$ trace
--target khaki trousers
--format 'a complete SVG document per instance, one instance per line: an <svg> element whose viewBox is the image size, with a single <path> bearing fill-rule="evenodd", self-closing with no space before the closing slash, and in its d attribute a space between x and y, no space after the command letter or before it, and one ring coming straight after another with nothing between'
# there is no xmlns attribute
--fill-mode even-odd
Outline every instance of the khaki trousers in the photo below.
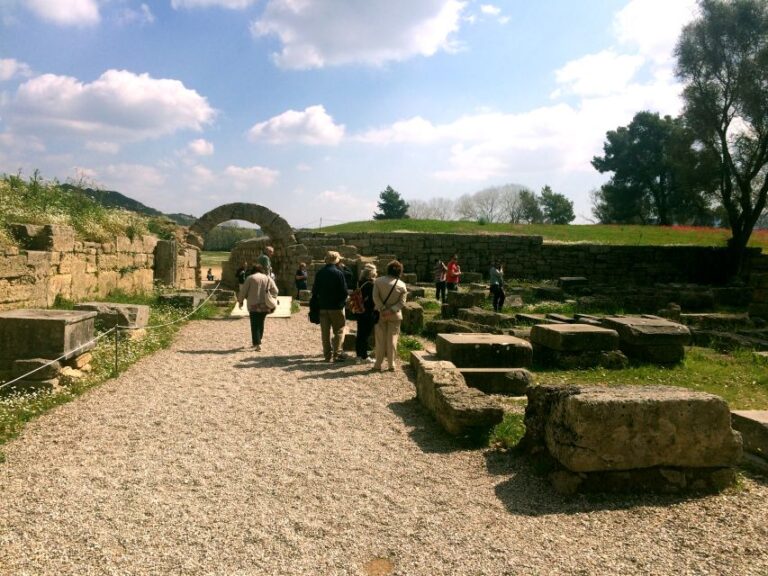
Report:
<svg viewBox="0 0 768 576"><path fill-rule="evenodd" d="M394 369L401 323L403 320L394 315L388 319L380 318L375 327L375 361L374 368L381 369L383 361L386 357L389 369Z"/></svg>
<svg viewBox="0 0 768 576"><path fill-rule="evenodd" d="M327 360L341 356L344 336L345 320L344 310L324 309L319 310L320 320L320 326L324 358Z"/></svg>

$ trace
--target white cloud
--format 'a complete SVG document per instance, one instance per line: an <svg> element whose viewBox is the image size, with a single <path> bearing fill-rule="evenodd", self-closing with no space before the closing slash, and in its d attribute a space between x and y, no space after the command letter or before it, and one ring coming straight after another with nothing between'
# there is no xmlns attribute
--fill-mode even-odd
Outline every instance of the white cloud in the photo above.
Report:
<svg viewBox="0 0 768 576"><path fill-rule="evenodd" d="M25 5L40 18L62 26L90 26L100 23L99 5L96 0L24 0Z"/></svg>
<svg viewBox="0 0 768 576"><path fill-rule="evenodd" d="M331 0L269 0L261 18L253 23L251 29L255 36L276 35L282 44L282 50L272 56L280 67L302 69L351 64L381 65L387 62L404 60L418 55L431 56L441 50L450 51L456 48L450 36L458 30L465 2L457 0L366 0L364 7L357 3Z"/></svg>
<svg viewBox="0 0 768 576"><path fill-rule="evenodd" d="M155 21L155 17L150 8L147 4L142 3L138 10L127 8L123 9L118 16L118 23L125 25L135 24L144 25L153 24Z"/></svg>
<svg viewBox="0 0 768 576"><path fill-rule="evenodd" d="M262 187L269 187L275 182L279 175L278 171L259 166L245 167L230 165L224 169L224 175L228 177L236 189L241 190L252 188L254 185Z"/></svg>
<svg viewBox="0 0 768 576"><path fill-rule="evenodd" d="M88 141L85 145L85 149L92 151L105 154L117 154L120 150L119 144L112 142L102 142Z"/></svg>
<svg viewBox="0 0 768 576"><path fill-rule="evenodd" d="M72 77L47 74L33 78L19 86L14 98L4 106L5 120L18 131L41 133L85 136L94 141L138 141L170 134L180 130L200 130L214 119L215 113L206 100L195 91L187 88L178 80L152 78L146 74L138 75L127 71L109 70L92 83L83 83Z"/></svg>
<svg viewBox="0 0 768 576"><path fill-rule="evenodd" d="M696 11L696 0L631 0L622 10L618 12L614 20L614 28L617 39L623 44L636 48L640 54L660 63L669 61L672 57L672 53L683 26L694 18Z"/></svg>
<svg viewBox="0 0 768 576"><path fill-rule="evenodd" d="M248 132L250 141L258 141L262 140L274 143L288 143L297 142L310 145L336 145L344 138L345 129L344 125L335 124L333 118L327 113L322 105L315 105L307 108L303 111L289 110L264 122L255 124Z"/></svg>
<svg viewBox="0 0 768 576"><path fill-rule="evenodd" d="M480 8L481 12L486 15L495 16L499 16L501 13L501 9L495 5L487 4L483 4Z"/></svg>
<svg viewBox="0 0 768 576"><path fill-rule="evenodd" d="M171 4L174 9L189 9L200 8L219 7L229 9L243 9L248 7L255 3L258 0L172 0Z"/></svg>
<svg viewBox="0 0 768 576"><path fill-rule="evenodd" d="M6 81L18 76L27 77L31 75L31 68L26 64L13 59L5 58L7 59L0 59L0 81Z"/></svg>
<svg viewBox="0 0 768 576"><path fill-rule="evenodd" d="M430 122L421 117L416 117L409 119L396 122L391 126L384 128L371 130L359 136L357 139L363 142L374 144L386 144L404 142L423 144L427 144L435 141L440 137L434 125Z"/></svg>
<svg viewBox="0 0 768 576"><path fill-rule="evenodd" d="M189 142L186 149L189 153L198 156L211 156L214 152L214 145L210 142L204 139L196 139Z"/></svg>
<svg viewBox="0 0 768 576"><path fill-rule="evenodd" d="M595 54L591 54L569 62L564 66L555 72L557 82L565 87L552 94L557 98L563 91L583 96L596 96L621 92L625 89L645 62L643 56L635 55L618 54L612 50L606 50Z"/></svg>

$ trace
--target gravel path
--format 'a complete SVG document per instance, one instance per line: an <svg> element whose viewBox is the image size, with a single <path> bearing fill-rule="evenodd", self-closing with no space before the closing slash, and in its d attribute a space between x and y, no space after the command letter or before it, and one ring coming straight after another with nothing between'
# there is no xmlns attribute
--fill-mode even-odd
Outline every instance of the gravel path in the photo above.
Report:
<svg viewBox="0 0 768 576"><path fill-rule="evenodd" d="M289 319L268 319L262 353L241 349L249 340L247 319L198 321L185 326L173 347L139 363L116 379L29 424L21 437L4 448L8 460L0 466L0 574L315 575L686 574L768 575L768 482L746 475L737 488L716 496L691 499L665 497L561 499L519 459L486 450L468 449L447 438L414 401L414 389L405 372L370 374L362 364L332 365L321 362L318 330L301 313Z"/></svg>

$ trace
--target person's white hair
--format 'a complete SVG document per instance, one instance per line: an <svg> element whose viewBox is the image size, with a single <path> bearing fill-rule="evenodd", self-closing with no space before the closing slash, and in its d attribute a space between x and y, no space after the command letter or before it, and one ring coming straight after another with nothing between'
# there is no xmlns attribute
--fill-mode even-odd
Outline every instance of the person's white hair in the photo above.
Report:
<svg viewBox="0 0 768 576"><path fill-rule="evenodd" d="M325 256L325 264L336 264L340 262L341 256L339 252L333 251L328 251Z"/></svg>

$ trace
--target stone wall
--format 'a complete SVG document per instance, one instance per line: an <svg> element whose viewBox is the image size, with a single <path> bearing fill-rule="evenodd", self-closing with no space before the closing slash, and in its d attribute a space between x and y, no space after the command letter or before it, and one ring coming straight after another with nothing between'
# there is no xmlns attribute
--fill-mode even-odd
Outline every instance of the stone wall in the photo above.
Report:
<svg viewBox="0 0 768 576"><path fill-rule="evenodd" d="M12 227L12 232L20 247L0 248L0 310L23 308L43 308L51 306L58 296L69 300L78 301L107 296L111 291L120 290L129 293L149 292L153 289L155 252L158 241L155 236L117 237L112 241L101 243L78 241L72 228L67 226L17 224ZM196 249L184 248L178 262L177 288L195 288L195 270L199 267Z"/></svg>
<svg viewBox="0 0 768 576"><path fill-rule="evenodd" d="M506 278L551 279L567 276L585 276L591 283L610 284L639 284L646 285L658 282L674 282L712 284L722 284L728 281L728 254L725 248L686 246L612 246L592 244L545 243L541 236L399 233L347 233L342 236L346 244L354 245L363 256L392 254L402 261L407 272L416 272L420 281L431 281L433 264L436 257L447 261L453 253L458 253L463 272L481 272L485 277L491 262L498 259L505 265ZM295 234L299 243L322 237L322 234L302 232ZM760 254L758 249L749 250L748 261Z"/></svg>

